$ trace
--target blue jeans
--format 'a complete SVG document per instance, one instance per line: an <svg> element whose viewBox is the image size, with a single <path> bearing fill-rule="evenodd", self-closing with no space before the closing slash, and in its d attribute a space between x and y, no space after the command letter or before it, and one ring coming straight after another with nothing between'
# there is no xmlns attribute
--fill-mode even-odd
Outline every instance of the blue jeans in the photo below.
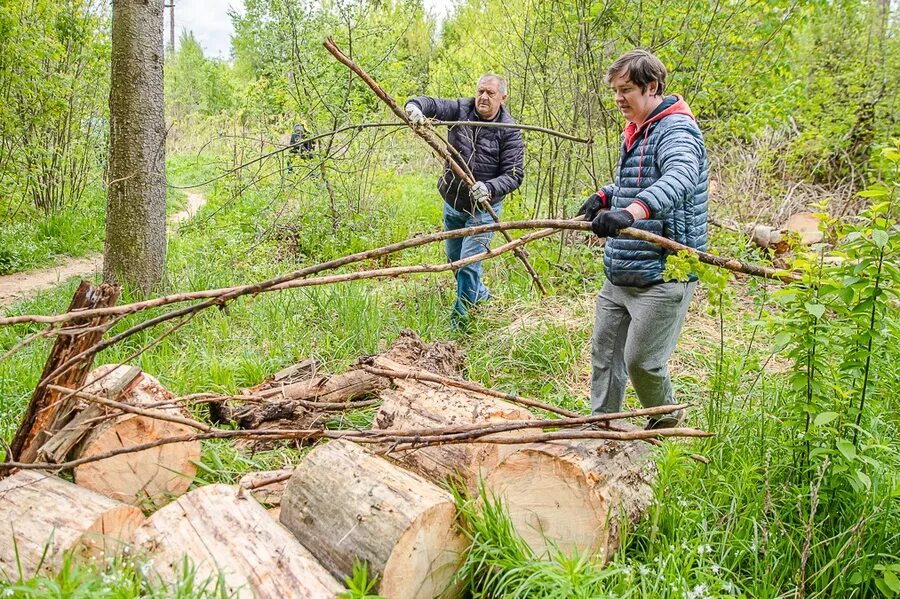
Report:
<svg viewBox="0 0 900 599"><path fill-rule="evenodd" d="M453 309L458 316L465 316L469 308L478 302L490 299L490 293L481 280L482 270L482 262L477 262L458 269L456 273L457 287L457 298ZM482 233L482 234L446 240L445 247L448 261L452 262L489 251L493 233ZM473 214L458 211L444 202L443 223L445 230L457 230L463 228L492 223L493 219L487 211L478 211ZM502 207L502 201L491 205L499 217Z"/></svg>

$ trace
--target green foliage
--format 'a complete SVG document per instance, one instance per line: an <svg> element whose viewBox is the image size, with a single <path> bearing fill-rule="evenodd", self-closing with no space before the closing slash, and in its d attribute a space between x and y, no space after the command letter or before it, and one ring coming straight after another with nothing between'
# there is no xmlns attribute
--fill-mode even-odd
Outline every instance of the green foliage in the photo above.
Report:
<svg viewBox="0 0 900 599"><path fill-rule="evenodd" d="M29 203L46 213L78 202L91 181L102 173L106 149L109 58L108 9L96 0L73 0L65 2L38 0L33 2L4 2L0 8L0 160L0 209L10 214L17 213L22 203Z"/></svg>
<svg viewBox="0 0 900 599"><path fill-rule="evenodd" d="M194 115L211 116L232 108L236 100L229 68L226 63L204 57L202 49L192 32L184 31L179 41L178 50L167 61L165 70L166 106L168 120L177 122Z"/></svg>
<svg viewBox="0 0 900 599"><path fill-rule="evenodd" d="M378 576L369 577L368 568L367 564L364 562L355 561L352 576L345 579L345 584L349 590L339 594L340 599L385 599L374 592L378 582Z"/></svg>
<svg viewBox="0 0 900 599"><path fill-rule="evenodd" d="M223 577L215 577L205 580L196 578L196 568L186 559L178 569L178 575L173 582L163 582L150 574L150 563L142 556L110 559L103 563L81 560L69 554L64 556L62 566L53 576L39 575L25 581L0 580L0 596L27 599L53 599L57 598L78 599L227 599L232 596L227 591Z"/></svg>

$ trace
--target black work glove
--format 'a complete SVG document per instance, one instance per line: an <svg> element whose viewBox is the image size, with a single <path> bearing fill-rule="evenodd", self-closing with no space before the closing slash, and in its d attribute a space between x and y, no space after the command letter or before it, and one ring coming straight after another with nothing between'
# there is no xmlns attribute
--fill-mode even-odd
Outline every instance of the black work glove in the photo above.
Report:
<svg viewBox="0 0 900 599"><path fill-rule="evenodd" d="M595 193L587 198L575 216L584 216L586 221L592 221L602 206L603 202L599 194Z"/></svg>
<svg viewBox="0 0 900 599"><path fill-rule="evenodd" d="M594 233L600 238L607 237L617 237L620 230L630 226L634 223L634 217L628 210L612 210L600 212L592 221L591 227Z"/></svg>

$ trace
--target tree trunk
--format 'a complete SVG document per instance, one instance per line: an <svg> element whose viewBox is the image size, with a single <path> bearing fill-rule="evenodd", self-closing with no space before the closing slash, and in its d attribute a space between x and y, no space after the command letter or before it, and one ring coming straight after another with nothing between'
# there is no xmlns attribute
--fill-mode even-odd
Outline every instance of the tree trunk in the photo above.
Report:
<svg viewBox="0 0 900 599"><path fill-rule="evenodd" d="M526 409L489 396L454 388L411 380L393 379L397 389L387 389L381 393L382 404L375 418L375 428L401 431L483 423L499 424L508 421L533 419L532 414ZM387 456L400 462L433 481L443 482L451 478L459 479L471 492L477 489L479 479L484 477L505 457L518 448L514 445L483 443L460 443L391 451ZM514 431L512 435L521 435L524 431Z"/></svg>
<svg viewBox="0 0 900 599"><path fill-rule="evenodd" d="M370 576L379 576L378 594L395 599L428 599L457 596L459 589L448 586L460 563L466 543L454 527L455 506L449 494L421 477L403 470L348 441L332 441L313 450L297 468L282 497L281 521L336 577L350 576L355 558L367 562Z"/></svg>
<svg viewBox="0 0 900 599"><path fill-rule="evenodd" d="M39 573L54 574L62 564L65 553L70 551L80 557L101 559L118 553L126 544L131 542L134 531L141 525L145 518L138 508L123 504L50 475L29 470L21 470L0 481L0 577L16 581L20 576L26 580Z"/></svg>
<svg viewBox="0 0 900 599"><path fill-rule="evenodd" d="M537 554L542 554L550 548L550 542L569 554L574 550L598 553L608 560L618 547L620 540L620 525L624 519L633 524L646 512L653 498L651 485L656 475L656 468L649 459L650 446L642 443L601 440L567 440L531 444L510 455L493 469L484 482L486 491L504 501L514 527Z"/></svg>
<svg viewBox="0 0 900 599"><path fill-rule="evenodd" d="M166 253L165 206L165 127L163 112L163 0L114 0L112 8L112 39L111 62L109 185L104 258L104 281L127 283L146 294L161 283L164 273Z"/></svg>
<svg viewBox="0 0 900 599"><path fill-rule="evenodd" d="M201 443L195 441L168 444L138 452L123 454L77 466L74 471L75 479L78 484L114 499L135 505L158 506L188 490L196 473L196 464L200 459ZM56 422L54 435L39 451L49 461L60 463L73 459L99 455L115 449L151 442L161 438L187 435L196 431L187 425L135 414L121 413L117 409L75 400L73 395L59 412L61 419ZM173 400L173 395L153 377L128 366L103 365L91 372L85 392L133 405L159 411L161 415L190 416L182 407L171 404L159 405Z"/></svg>
<svg viewBox="0 0 900 599"><path fill-rule="evenodd" d="M301 598L333 598L344 589L289 532L276 522L257 501L234 486L215 484L198 488L152 515L135 533L135 545L149 553L155 569L162 579L171 582L179 577L185 555L196 569L195 579L202 580L222 574L228 596L262 599Z"/></svg>

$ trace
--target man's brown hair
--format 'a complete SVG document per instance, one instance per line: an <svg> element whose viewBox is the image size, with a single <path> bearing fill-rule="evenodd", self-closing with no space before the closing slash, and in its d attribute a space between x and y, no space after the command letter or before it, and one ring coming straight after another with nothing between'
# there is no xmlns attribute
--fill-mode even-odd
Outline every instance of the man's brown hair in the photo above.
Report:
<svg viewBox="0 0 900 599"><path fill-rule="evenodd" d="M619 57L609 68L606 75L607 83L611 83L613 78L621 75L626 77L641 89L642 94L646 91L651 82L657 81L656 95L663 96L667 71L662 62L654 55L647 50L637 49L628 52Z"/></svg>

